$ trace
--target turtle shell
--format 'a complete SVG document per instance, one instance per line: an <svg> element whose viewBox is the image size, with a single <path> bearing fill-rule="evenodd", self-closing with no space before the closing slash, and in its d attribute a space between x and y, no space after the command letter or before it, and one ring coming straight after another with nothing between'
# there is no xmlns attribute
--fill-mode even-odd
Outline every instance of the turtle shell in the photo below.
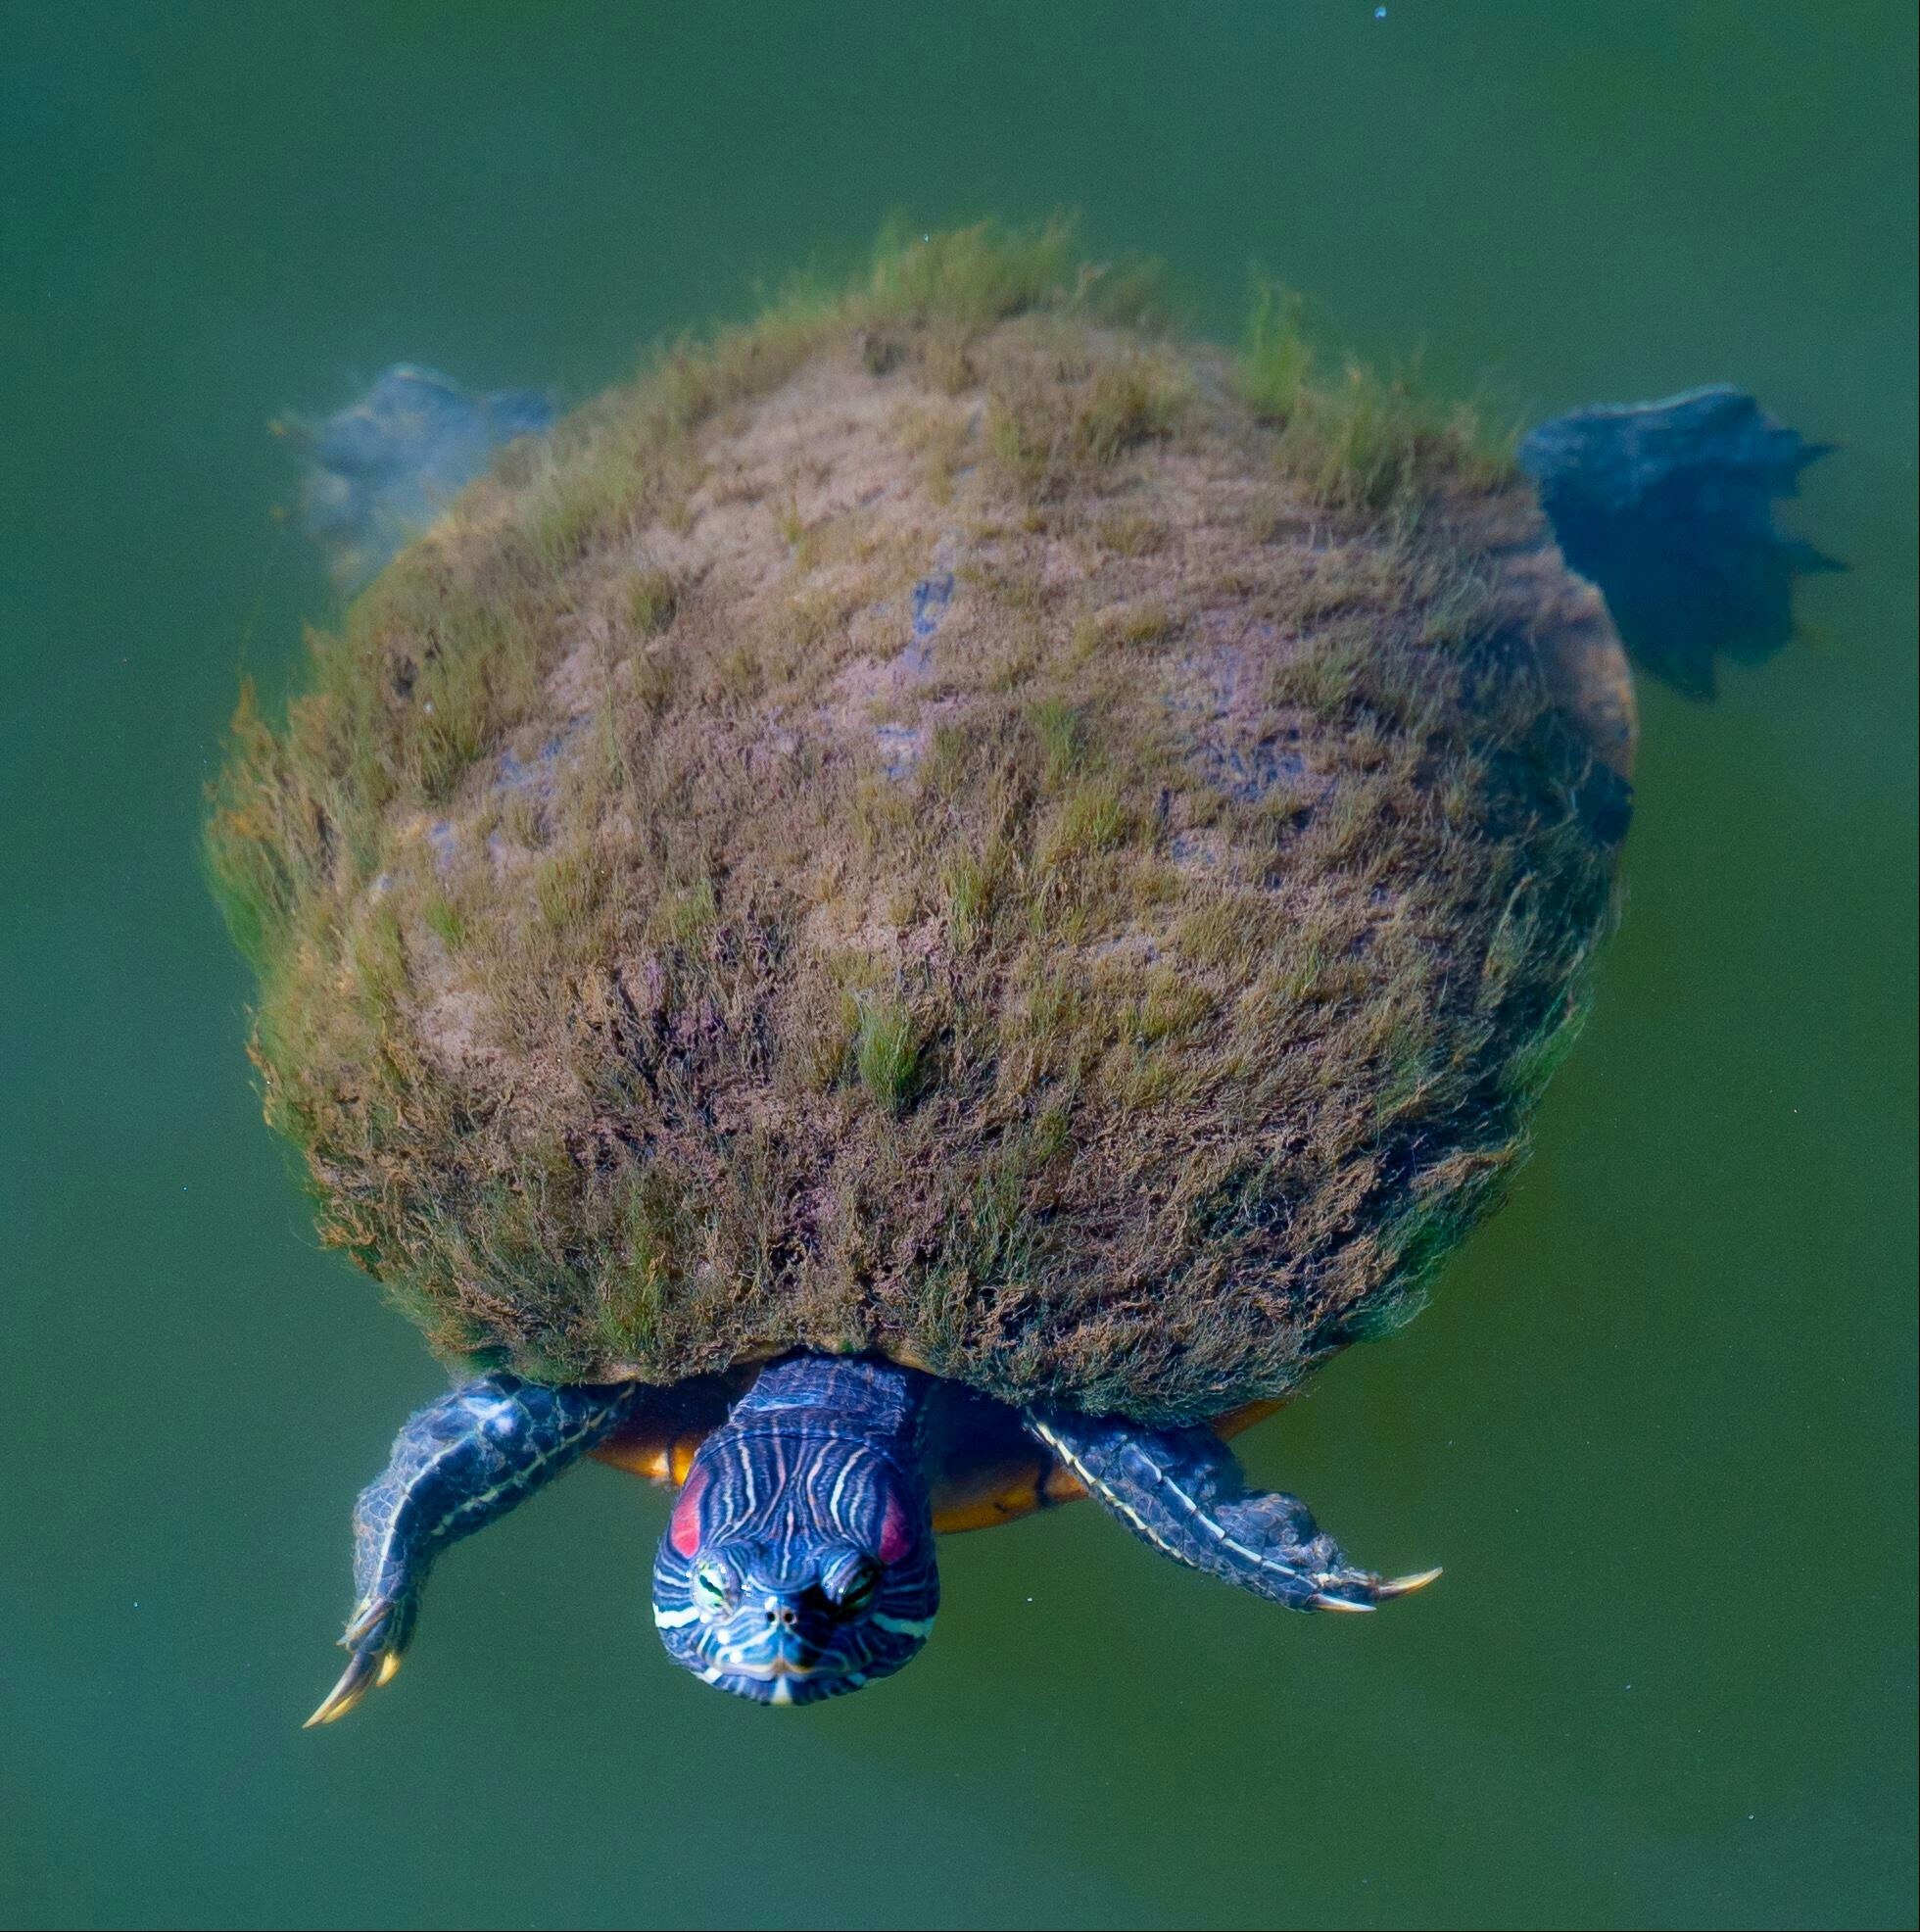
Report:
<svg viewBox="0 0 1920 1932"><path fill-rule="evenodd" d="M795 300L603 399L468 494L315 644L312 685L272 727L243 701L208 833L216 883L263 980L252 1044L269 1119L303 1150L322 1234L381 1280L452 1366L506 1364L542 1378L685 1381L791 1348L889 1353L1006 1403L1042 1397L1172 1423L1282 1397L1327 1354L1407 1315L1440 1260L1514 1171L1534 1098L1576 1028L1625 817L1634 712L1623 660L1597 595L1563 569L1529 489L1451 416L1362 373L1256 410L1229 359L1095 314L1101 278L975 234L914 245L841 301Z"/></svg>

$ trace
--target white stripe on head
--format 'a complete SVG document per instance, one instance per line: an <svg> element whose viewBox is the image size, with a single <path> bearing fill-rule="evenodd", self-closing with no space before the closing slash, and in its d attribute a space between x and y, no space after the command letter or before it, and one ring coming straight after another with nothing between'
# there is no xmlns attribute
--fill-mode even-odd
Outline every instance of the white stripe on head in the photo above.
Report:
<svg viewBox="0 0 1920 1932"><path fill-rule="evenodd" d="M846 1457L831 1491L828 1502L828 1515L836 1525L842 1523L840 1509L843 1488L854 1469L859 1452L857 1447Z"/></svg>

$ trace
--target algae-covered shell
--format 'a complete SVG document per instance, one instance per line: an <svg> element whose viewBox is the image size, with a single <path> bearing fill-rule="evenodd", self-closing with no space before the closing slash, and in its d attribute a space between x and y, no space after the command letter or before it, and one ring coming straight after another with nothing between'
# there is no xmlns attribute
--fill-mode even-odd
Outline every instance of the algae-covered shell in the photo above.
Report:
<svg viewBox="0 0 1920 1932"><path fill-rule="evenodd" d="M893 251L844 299L796 299L608 396L466 496L318 641L312 687L275 729L243 704L209 832L216 881L263 978L254 1045L269 1118L304 1150L323 1233L383 1281L449 1360L504 1362L547 1379L679 1379L790 1348L887 1351L995 1395L1186 1420L1285 1392L1317 1359L1396 1317L1513 1169L1533 1100L1580 1018L1584 967L1606 921L1634 727L1623 662L1597 596L1560 566L1529 490L1452 419L1364 375L1275 396L1221 355L1145 331L1100 299L1116 278L1073 273L1056 238L971 233Z"/></svg>

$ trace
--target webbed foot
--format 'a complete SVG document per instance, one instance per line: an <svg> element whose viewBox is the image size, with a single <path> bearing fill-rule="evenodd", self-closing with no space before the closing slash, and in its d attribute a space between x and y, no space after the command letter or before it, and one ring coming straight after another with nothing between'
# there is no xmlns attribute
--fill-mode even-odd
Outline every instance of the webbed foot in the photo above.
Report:
<svg viewBox="0 0 1920 1932"><path fill-rule="evenodd" d="M1719 656L1753 664L1783 648L1794 634L1793 586L1799 575L1843 567L1810 545L1776 530L1774 500L1797 495L1799 475L1833 446L1808 442L1766 415L1752 396L1726 385L1714 385L1650 403L1580 410L1534 428L1519 447L1520 463L1535 480L1566 561L1601 588L1624 643L1638 662L1691 698L1713 697Z"/></svg>
<svg viewBox="0 0 1920 1932"><path fill-rule="evenodd" d="M1351 1565L1334 1539L1320 1527L1308 1507L1298 1498L1283 1492L1253 1492L1238 1500L1217 1503L1214 1513L1223 1532L1224 1553L1236 1569L1226 1579L1306 1611L1369 1612L1380 1603L1423 1588L1443 1573L1439 1568L1389 1579ZM1257 1565L1261 1575L1274 1578L1271 1588L1249 1581L1236 1570L1247 1563Z"/></svg>
<svg viewBox="0 0 1920 1932"><path fill-rule="evenodd" d="M633 1384L546 1386L504 1374L488 1376L456 1389L408 1418L396 1439L387 1469L358 1499L354 1517L357 1603L340 1642L351 1653L347 1668L306 1725L331 1723L395 1675L416 1622L420 1595L432 1564L444 1547L496 1520L569 1467L628 1416L640 1392Z"/></svg>
<svg viewBox="0 0 1920 1932"><path fill-rule="evenodd" d="M1026 1412L1026 1425L1086 1487L1089 1493L1148 1543L1176 1561L1293 1610L1369 1612L1381 1602L1423 1588L1442 1572L1436 1569L1389 1579L1350 1564L1334 1539L1321 1530L1305 1503L1290 1494L1248 1490L1237 1459L1210 1428L1153 1429L1127 1421L1038 1409Z"/></svg>
<svg viewBox="0 0 1920 1932"><path fill-rule="evenodd" d="M396 551L435 521L463 487L487 469L498 448L518 437L543 433L553 423L552 401L540 391L521 389L475 396L434 370L402 363L387 369L360 401L317 423L291 416L268 426L306 454L299 515L304 533L326 548L336 580L345 591L359 589Z"/></svg>

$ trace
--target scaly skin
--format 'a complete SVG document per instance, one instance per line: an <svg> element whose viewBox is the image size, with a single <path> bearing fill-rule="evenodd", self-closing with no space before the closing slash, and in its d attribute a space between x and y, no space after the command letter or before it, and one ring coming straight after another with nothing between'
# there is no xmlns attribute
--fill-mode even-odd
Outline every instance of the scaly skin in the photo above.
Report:
<svg viewBox="0 0 1920 1932"><path fill-rule="evenodd" d="M670 1656L708 1683L758 1703L798 1704L845 1693L900 1668L916 1654L932 1627L939 1597L931 1509L922 1463L928 1377L888 1363L800 1356L770 1367L698 1449L655 1561L653 1617Z"/></svg>
<svg viewBox="0 0 1920 1932"><path fill-rule="evenodd" d="M1185 1565L1293 1610L1369 1612L1381 1601L1423 1587L1441 1572L1435 1570L1390 1580L1353 1567L1301 1500L1285 1493L1249 1491L1236 1457L1209 1427L1156 1430L1120 1419L1087 1417L1060 1410L1029 1409L1024 1419L1032 1434L1083 1482L1091 1495L1152 1547Z"/></svg>
<svg viewBox="0 0 1920 1932"><path fill-rule="evenodd" d="M802 1704L848 1692L905 1666L930 1634L939 1597L925 1462L928 1376L887 1362L799 1356L769 1366L696 1452L653 1567L653 1618L670 1657L706 1682L759 1704ZM309 1724L330 1722L394 1674L413 1629L426 1575L440 1551L533 1494L623 1424L636 1420L648 1393L641 1384L545 1386L495 1374L458 1388L412 1416L400 1432L386 1473L361 1493L355 1513L357 1606L343 1638L351 1663ZM1151 1546L1181 1563L1293 1609L1361 1611L1428 1583L1438 1570L1390 1580L1352 1567L1296 1497L1248 1490L1234 1456L1210 1428L1156 1430L1122 1420L1029 1408L1022 1423L1104 1506Z"/></svg>
<svg viewBox="0 0 1920 1932"><path fill-rule="evenodd" d="M354 1516L356 1605L340 1643L351 1653L347 1669L307 1724L328 1723L351 1710L372 1685L390 1682L410 1638L422 1589L433 1561L447 1545L492 1522L573 1464L626 1417L640 1392L636 1384L546 1386L501 1373L465 1384L411 1415L397 1436L387 1470L359 1496Z"/></svg>

